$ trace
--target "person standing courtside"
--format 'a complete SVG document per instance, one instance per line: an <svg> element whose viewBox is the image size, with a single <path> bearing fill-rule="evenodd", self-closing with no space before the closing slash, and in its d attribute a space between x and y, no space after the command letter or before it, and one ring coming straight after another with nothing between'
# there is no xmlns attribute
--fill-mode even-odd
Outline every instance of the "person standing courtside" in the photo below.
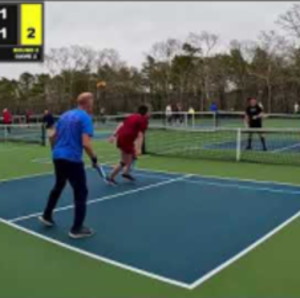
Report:
<svg viewBox="0 0 300 298"><path fill-rule="evenodd" d="M47 109L44 111L43 122L43 123L45 127L47 133L47 137L50 141L50 139L53 134L55 130L54 129L55 120L51 112Z"/></svg>
<svg viewBox="0 0 300 298"><path fill-rule="evenodd" d="M248 98L248 105L245 112L245 125L249 128L254 130L257 129L261 129L262 127L263 110L256 100L256 98ZM267 151L266 143L264 135L260 132L259 131L257 132L260 138L262 145L264 151ZM247 150L251 150L252 148L252 140L253 132L249 132L248 137L248 143L246 149Z"/></svg>
<svg viewBox="0 0 300 298"><path fill-rule="evenodd" d="M7 108L3 109L2 115L3 119L3 123L6 127L8 133L12 132L11 131L12 117L12 116L11 112L10 112Z"/></svg>
<svg viewBox="0 0 300 298"><path fill-rule="evenodd" d="M81 238L88 237L93 235L93 230L83 225L86 214L86 204L88 193L84 164L82 160L83 148L91 159L93 167L97 166L97 158L92 146L91 141L93 134L93 123L90 115L93 108L93 95L90 93L82 93L77 97L78 107L63 114L58 121L53 134L50 139L53 150L53 160L54 164L56 181L54 186L50 193L47 205L43 214L39 219L43 224L50 227L54 225L53 212L63 190L67 182L71 183L74 193L74 200L75 210L74 223L68 235L72 238Z"/></svg>

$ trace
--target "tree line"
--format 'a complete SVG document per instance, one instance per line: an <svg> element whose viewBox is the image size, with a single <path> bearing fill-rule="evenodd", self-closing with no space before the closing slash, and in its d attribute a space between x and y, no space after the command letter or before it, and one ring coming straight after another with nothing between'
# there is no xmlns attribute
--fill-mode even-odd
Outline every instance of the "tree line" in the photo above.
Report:
<svg viewBox="0 0 300 298"><path fill-rule="evenodd" d="M294 4L290 9L279 16L276 22L277 30L261 32L255 41L243 41L233 40L227 48L220 50L220 37L210 32L191 33L183 40L171 38L154 44L147 54L141 68L130 66L123 60L115 49L96 50L78 45L74 46L50 49L46 55L45 64L47 72L40 74L22 73L18 79L10 80L4 77L0 81L0 107L6 107L19 114L29 108L35 113L41 113L46 107L57 114L73 106L78 93L89 90L95 94L96 102L96 113L105 107L106 113L128 112L134 110L139 103L147 103L155 110L164 110L166 105L180 102L186 110L190 105L199 111L206 111L212 102L217 102L220 110L243 110L248 97L255 96L263 105L266 111L286 113L291 112L295 103L300 101L300 4ZM105 82L106 86L99 84L98 82Z"/></svg>

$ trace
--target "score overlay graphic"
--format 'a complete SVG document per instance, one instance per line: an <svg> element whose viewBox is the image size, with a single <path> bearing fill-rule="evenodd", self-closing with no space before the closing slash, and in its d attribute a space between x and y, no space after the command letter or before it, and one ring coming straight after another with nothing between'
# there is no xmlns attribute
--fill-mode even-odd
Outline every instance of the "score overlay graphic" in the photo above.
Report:
<svg viewBox="0 0 300 298"><path fill-rule="evenodd" d="M24 2L20 3L16 2L0 3L0 62L42 62L44 57L44 4L35 2Z"/></svg>

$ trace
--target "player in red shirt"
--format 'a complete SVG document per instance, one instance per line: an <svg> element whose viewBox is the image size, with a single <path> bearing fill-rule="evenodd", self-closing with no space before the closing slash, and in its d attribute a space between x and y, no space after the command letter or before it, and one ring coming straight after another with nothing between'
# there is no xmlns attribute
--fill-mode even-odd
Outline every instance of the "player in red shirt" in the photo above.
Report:
<svg viewBox="0 0 300 298"><path fill-rule="evenodd" d="M133 160L139 155L141 154L142 146L144 138L144 134L148 127L148 121L149 117L148 112L148 107L144 105L139 107L138 112L127 117L117 128L112 137L109 138L110 142L114 142L116 139L117 146L121 153L121 162L117 165L116 165L108 179L112 184L116 184L115 178L121 171L123 168L123 178L132 181L136 180L130 175L130 171Z"/></svg>

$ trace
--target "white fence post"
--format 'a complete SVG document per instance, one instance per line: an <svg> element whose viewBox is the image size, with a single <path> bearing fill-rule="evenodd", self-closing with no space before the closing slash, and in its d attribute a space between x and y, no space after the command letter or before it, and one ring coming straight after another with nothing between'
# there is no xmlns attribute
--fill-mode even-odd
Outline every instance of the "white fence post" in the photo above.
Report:
<svg viewBox="0 0 300 298"><path fill-rule="evenodd" d="M236 144L236 161L239 162L241 158L241 129L239 128L237 129Z"/></svg>

